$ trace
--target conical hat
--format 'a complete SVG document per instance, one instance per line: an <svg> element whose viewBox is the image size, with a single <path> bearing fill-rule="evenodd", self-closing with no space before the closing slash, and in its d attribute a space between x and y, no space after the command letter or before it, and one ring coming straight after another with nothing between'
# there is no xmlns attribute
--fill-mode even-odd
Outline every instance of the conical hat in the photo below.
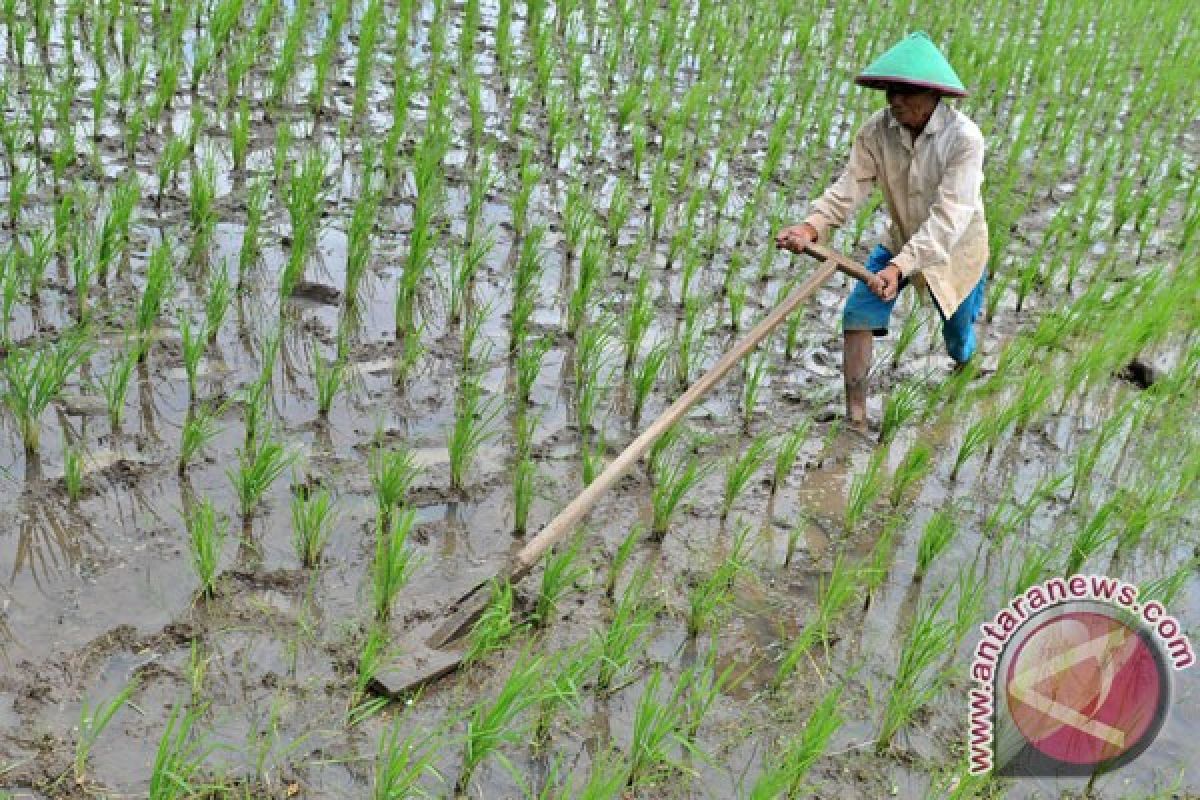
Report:
<svg viewBox="0 0 1200 800"><path fill-rule="evenodd" d="M886 89L889 85L902 84L936 90L944 95L959 97L967 96L967 92L958 76L942 54L923 31L917 31L906 37L873 62L854 79L857 84L871 88Z"/></svg>

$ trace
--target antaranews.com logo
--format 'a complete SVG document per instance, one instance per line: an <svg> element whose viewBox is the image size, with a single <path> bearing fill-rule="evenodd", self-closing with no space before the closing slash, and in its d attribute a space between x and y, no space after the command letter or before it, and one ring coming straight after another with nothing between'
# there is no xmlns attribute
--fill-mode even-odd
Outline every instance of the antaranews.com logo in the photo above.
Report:
<svg viewBox="0 0 1200 800"><path fill-rule="evenodd" d="M1138 603L1138 587L1115 578L1098 575L1075 575L1051 579L1025 590L979 629L983 633L972 660L969 717L969 772L1010 776L1081 776L1114 769L1136 758L1151 744L1163 725L1170 700L1172 672L1190 667L1196 658L1179 622L1156 601Z"/></svg>

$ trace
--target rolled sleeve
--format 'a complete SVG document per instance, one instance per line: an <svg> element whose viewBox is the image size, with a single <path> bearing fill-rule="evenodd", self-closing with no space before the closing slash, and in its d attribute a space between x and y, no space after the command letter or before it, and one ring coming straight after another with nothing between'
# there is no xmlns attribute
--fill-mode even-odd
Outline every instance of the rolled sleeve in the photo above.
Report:
<svg viewBox="0 0 1200 800"><path fill-rule="evenodd" d="M967 230L980 203L980 194L983 177L984 144L981 137L964 137L951 154L926 219L893 260L905 278L931 266L947 263L951 257L951 252Z"/></svg>

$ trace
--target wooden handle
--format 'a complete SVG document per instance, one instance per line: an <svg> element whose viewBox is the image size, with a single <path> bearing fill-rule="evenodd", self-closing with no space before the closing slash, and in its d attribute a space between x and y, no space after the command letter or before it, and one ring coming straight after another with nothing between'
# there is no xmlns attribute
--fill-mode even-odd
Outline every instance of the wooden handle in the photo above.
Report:
<svg viewBox="0 0 1200 800"><path fill-rule="evenodd" d="M838 270L851 277L869 284L873 278L873 274L860 264L833 250L814 243L806 246L804 252L824 263L833 263Z"/></svg>
<svg viewBox="0 0 1200 800"><path fill-rule="evenodd" d="M863 267L823 247L812 245L806 251L824 263L764 318L623 451L576 497L516 554L507 575L514 582L527 574L547 550L567 535L581 520L605 492L631 469L661 435L677 422L741 360L752 351L790 314L820 288L837 269L855 275L871 275Z"/></svg>

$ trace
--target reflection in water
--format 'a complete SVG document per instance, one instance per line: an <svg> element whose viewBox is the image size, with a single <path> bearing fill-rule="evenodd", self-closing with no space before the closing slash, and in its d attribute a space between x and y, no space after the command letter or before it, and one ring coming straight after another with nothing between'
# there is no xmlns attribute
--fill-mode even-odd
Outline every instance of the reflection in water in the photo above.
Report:
<svg viewBox="0 0 1200 800"><path fill-rule="evenodd" d="M10 580L14 581L26 569L35 585L44 595L50 579L65 572L72 571L82 558L85 540L90 539L93 546L100 543L88 519L77 513L70 512L51 499L49 485L43 481L41 463L38 454L28 454L25 464L25 487L17 502L18 534Z"/></svg>
<svg viewBox="0 0 1200 800"><path fill-rule="evenodd" d="M443 518L444 528L441 553L442 557L452 557L457 553L460 537L469 553L469 537L465 537L466 528L463 516L463 510L459 507L465 504L452 500L445 503L445 513Z"/></svg>
<svg viewBox="0 0 1200 800"><path fill-rule="evenodd" d="M151 378L148 361L143 359L138 366L139 403L141 426L142 431L150 440L160 440L156 429L155 422L154 388Z"/></svg>

